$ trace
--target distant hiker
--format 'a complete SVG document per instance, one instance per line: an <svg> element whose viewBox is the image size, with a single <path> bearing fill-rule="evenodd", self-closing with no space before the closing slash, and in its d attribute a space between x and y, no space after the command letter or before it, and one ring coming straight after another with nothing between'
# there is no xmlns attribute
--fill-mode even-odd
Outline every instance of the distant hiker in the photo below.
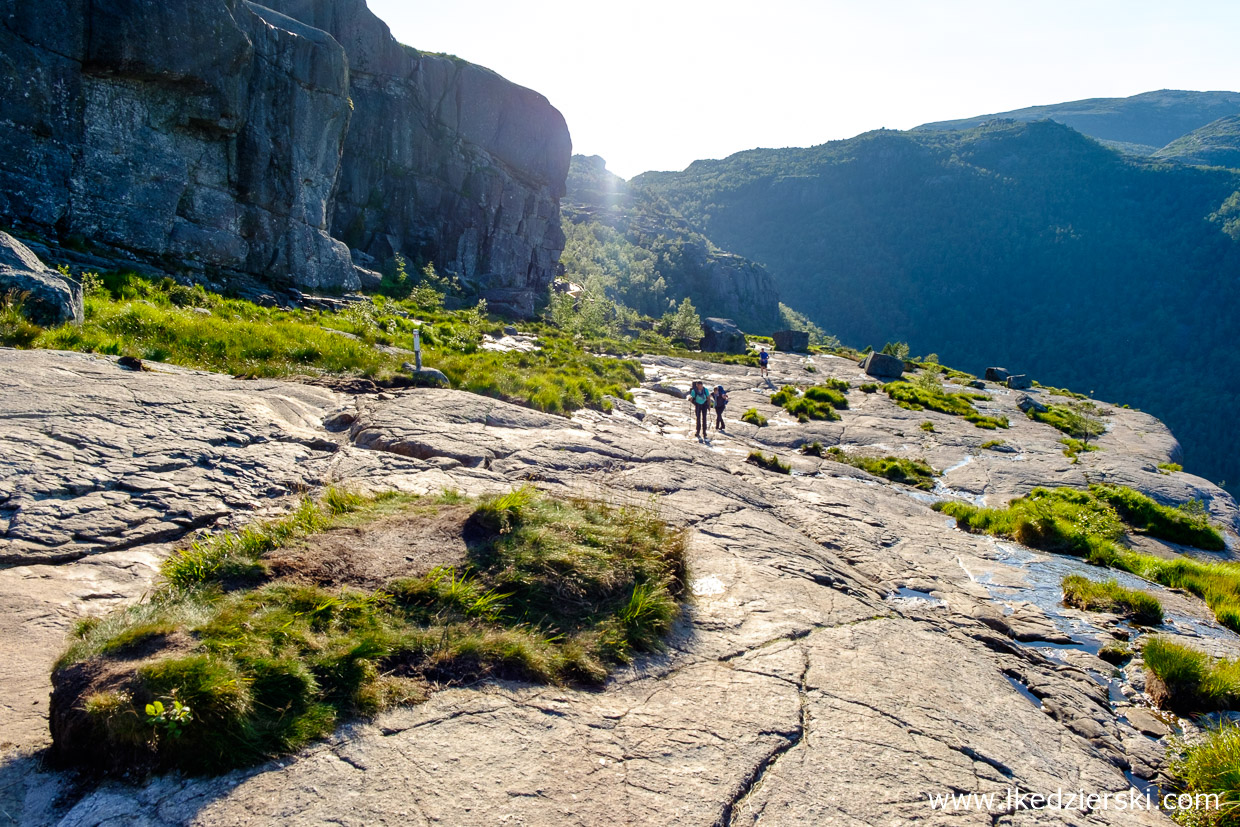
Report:
<svg viewBox="0 0 1240 827"><path fill-rule="evenodd" d="M761 347L759 356L760 368L760 373L763 378L768 378L768 371L769 355L765 349L765 347Z"/></svg>
<svg viewBox="0 0 1240 827"><path fill-rule="evenodd" d="M725 422L723 417L726 406L728 402L728 396L722 385L717 385L712 395L716 416L716 421L715 426L717 430L726 430Z"/></svg>
<svg viewBox="0 0 1240 827"><path fill-rule="evenodd" d="M689 395L689 399L694 408L695 416L695 436L702 440L708 437L708 415L712 398L711 393L701 380L694 382Z"/></svg>

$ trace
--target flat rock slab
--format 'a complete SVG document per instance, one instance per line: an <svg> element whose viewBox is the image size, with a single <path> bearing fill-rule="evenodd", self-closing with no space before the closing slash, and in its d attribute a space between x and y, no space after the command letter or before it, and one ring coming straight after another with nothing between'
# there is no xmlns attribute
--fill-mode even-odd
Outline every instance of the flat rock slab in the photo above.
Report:
<svg viewBox="0 0 1240 827"><path fill-rule="evenodd" d="M1159 748L1115 713L1087 658L1076 665L1023 642L1063 639L1052 617L1019 599L994 600L987 582L1019 592L1023 574L998 558L994 542L959 531L917 493L832 462L799 457L795 476L766 473L743 461L753 447L780 453L817 434L878 451L932 456L953 491L1001 499L1068 466L1053 430L1024 420L1010 430L1020 453L986 458L976 447L986 434L954 421L928 436L916 426L927 415L897 409L884 395L853 392L842 422L801 426L772 414L772 427L731 430L702 445L683 438L690 416L685 402L645 389L635 395L644 416L586 411L566 419L451 390L413 389L347 400L330 390L276 382L247 382L153 365L154 372L122 372L109 359L71 354L0 352L10 430L0 437L6 551L25 563L0 572L0 654L12 665L0 679L0 706L9 757L0 766L0 816L25 824L650 824L877 824L945 821L992 824L996 813L936 811L934 794L1070 788L1099 793L1127 790L1124 768L1153 775L1161 760ZM352 724L297 756L215 779L158 778L141 785L82 786L37 766L49 667L72 620L140 597L170 548L163 535L143 533L183 512L210 514L213 527L278 512L327 482L363 489L485 494L532 482L553 492L656 507L668 520L691 528L692 601L661 652L623 668L602 691L498 683L441 691L425 703ZM1134 473L1171 443L1155 421L1117 414L1101 469L1116 477ZM716 377L730 389L736 411L766 404L755 369L662 358L647 360L652 382ZM822 357L814 378L792 357L773 355L773 376L867 381L856 363ZM1083 817L1091 824L1169 823L1159 814L1098 810ZM1009 813L1012 823L1082 823L1080 812ZM151 512L112 529L112 510ZM1168 495L1198 482L1162 476ZM1014 409L1015 400L996 390L995 410ZM329 566L322 554L289 565Z"/></svg>

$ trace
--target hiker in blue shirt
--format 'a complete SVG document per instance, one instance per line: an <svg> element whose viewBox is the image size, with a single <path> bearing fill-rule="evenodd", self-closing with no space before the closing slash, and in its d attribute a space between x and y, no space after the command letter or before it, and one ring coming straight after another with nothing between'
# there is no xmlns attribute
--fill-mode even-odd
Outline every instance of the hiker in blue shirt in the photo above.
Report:
<svg viewBox="0 0 1240 827"><path fill-rule="evenodd" d="M712 395L701 380L694 382L688 397L694 409L695 415L695 436L700 440L705 440L708 435L708 413L711 407Z"/></svg>
<svg viewBox="0 0 1240 827"><path fill-rule="evenodd" d="M765 347L761 347L759 356L760 368L760 373L763 378L768 378L768 371L769 355L765 349Z"/></svg>
<svg viewBox="0 0 1240 827"><path fill-rule="evenodd" d="M717 430L726 430L725 422L723 417L726 406L728 402L728 396L722 385L717 385L713 393L712 397L716 414L716 421L715 426Z"/></svg>

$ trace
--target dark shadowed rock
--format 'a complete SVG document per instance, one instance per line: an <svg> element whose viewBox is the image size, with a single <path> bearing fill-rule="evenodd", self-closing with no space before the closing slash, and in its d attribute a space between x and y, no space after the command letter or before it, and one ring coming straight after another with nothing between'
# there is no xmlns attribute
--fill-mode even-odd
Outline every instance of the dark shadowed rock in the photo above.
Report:
<svg viewBox="0 0 1240 827"><path fill-rule="evenodd" d="M571 150L563 118L539 95L478 66L401 46L361 0L272 0L262 5L236 0L32 0L15 15L8 0L0 4L0 78L6 126L0 137L0 220L70 240L80 239L199 271L234 273L318 289L353 290L367 274L355 269L346 240L382 263L401 251L412 261L431 261L479 289L505 287L538 293L548 284L563 242L558 210Z"/></svg>
<svg viewBox="0 0 1240 827"><path fill-rule="evenodd" d="M1032 379L1023 373L1018 375L1012 375L1007 378L1006 384L1009 389L1023 390L1032 388Z"/></svg>
<svg viewBox="0 0 1240 827"><path fill-rule="evenodd" d="M77 282L63 277L43 264L31 250L7 233L0 232L0 297L12 295L21 301L24 313L34 323L48 328L71 322L81 322L83 318L83 299L81 287Z"/></svg>
<svg viewBox="0 0 1240 827"><path fill-rule="evenodd" d="M903 375L904 367L904 361L891 355L876 352L872 352L866 357L861 366L868 375L878 377L899 379Z"/></svg>
<svg viewBox="0 0 1240 827"><path fill-rule="evenodd" d="M1006 368L996 367L987 367L984 378L989 381L998 382L1003 382L1007 380L1011 374Z"/></svg>
<svg viewBox="0 0 1240 827"><path fill-rule="evenodd" d="M809 346L809 334L803 331L789 330L781 330L772 334L776 348L781 351L807 353Z"/></svg>
<svg viewBox="0 0 1240 827"><path fill-rule="evenodd" d="M485 292L483 297L487 302L487 307L489 311L501 316L529 319L535 316L534 291L518 288L496 288Z"/></svg>
<svg viewBox="0 0 1240 827"><path fill-rule="evenodd" d="M1048 410L1047 406L1039 402L1028 395L1021 395L1016 402L1018 408L1023 412L1028 413L1032 411L1040 413L1044 413Z"/></svg>
<svg viewBox="0 0 1240 827"><path fill-rule="evenodd" d="M734 354L742 354L748 351L746 336L731 319L713 318L706 318L702 320L703 337L700 344L701 351Z"/></svg>

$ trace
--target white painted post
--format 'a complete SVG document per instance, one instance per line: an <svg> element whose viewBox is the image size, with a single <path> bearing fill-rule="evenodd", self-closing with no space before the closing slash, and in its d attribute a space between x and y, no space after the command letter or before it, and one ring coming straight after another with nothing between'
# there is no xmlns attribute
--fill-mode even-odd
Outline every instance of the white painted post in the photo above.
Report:
<svg viewBox="0 0 1240 827"><path fill-rule="evenodd" d="M416 369L419 373L422 369L422 360L420 338L420 331L415 330L414 335L414 342L415 364Z"/></svg>

